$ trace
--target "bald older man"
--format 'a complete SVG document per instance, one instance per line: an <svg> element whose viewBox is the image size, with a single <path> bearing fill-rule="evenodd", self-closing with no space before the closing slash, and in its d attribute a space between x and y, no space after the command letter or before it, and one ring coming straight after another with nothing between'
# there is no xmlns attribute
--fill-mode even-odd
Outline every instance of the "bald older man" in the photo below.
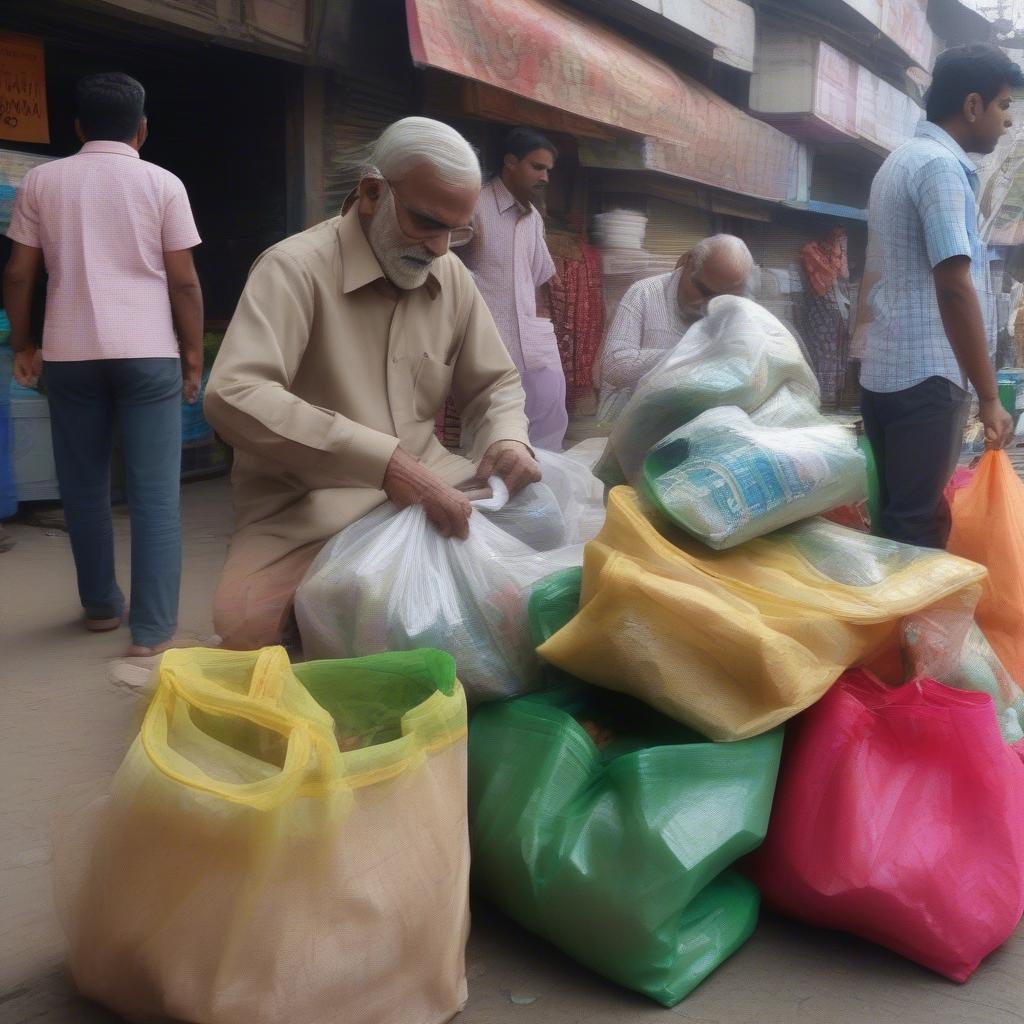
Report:
<svg viewBox="0 0 1024 1024"><path fill-rule="evenodd" d="M214 625L227 647L246 649L280 642L287 631L295 590L324 542L386 500L402 507L418 503L441 535L465 538L472 509L463 488L499 475L513 495L542 476L529 447L524 389L487 307L464 265L449 250L473 237L472 220L482 181L475 151L449 125L414 116L390 125L375 143L350 210L272 247L254 264L212 372L204 401L207 418L235 448L233 483L236 523L228 557L214 600ZM468 459L446 451L434 437L434 418L450 393L475 442Z"/></svg>
<svg viewBox="0 0 1024 1024"><path fill-rule="evenodd" d="M704 317L709 299L724 294L745 295L749 293L754 261L745 243L733 235L719 234L703 240L681 258L674 272L644 279L635 283L622 299L604 344L600 372L601 387L598 420L610 423L621 412L640 379L661 360L666 350L675 346L693 323Z"/></svg>

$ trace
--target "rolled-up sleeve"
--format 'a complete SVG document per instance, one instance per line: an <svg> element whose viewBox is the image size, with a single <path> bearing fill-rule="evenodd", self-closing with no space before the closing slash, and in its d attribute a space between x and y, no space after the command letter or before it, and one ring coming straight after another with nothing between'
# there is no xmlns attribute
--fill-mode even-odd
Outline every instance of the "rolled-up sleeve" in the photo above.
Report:
<svg viewBox="0 0 1024 1024"><path fill-rule="evenodd" d="M472 458L479 459L491 444L499 440L516 440L529 446L528 423L525 413L525 396L519 375L502 341L488 307L467 273L461 287L467 290L461 340L453 367L452 396L464 424L474 440Z"/></svg>
<svg viewBox="0 0 1024 1024"><path fill-rule="evenodd" d="M933 269L945 260L958 256L972 257L973 251L967 224L967 202L974 199L965 183L959 166L943 158L935 158L923 166L916 174L912 193L921 221L929 263Z"/></svg>
<svg viewBox="0 0 1024 1024"><path fill-rule="evenodd" d="M253 268L219 352L207 386L204 408L207 418L224 439L237 448L279 464L282 469L312 488L357 486L379 489L398 439L351 420L337 412L310 404L289 391L308 344L315 306L314 281L290 255L272 251L264 255Z"/></svg>

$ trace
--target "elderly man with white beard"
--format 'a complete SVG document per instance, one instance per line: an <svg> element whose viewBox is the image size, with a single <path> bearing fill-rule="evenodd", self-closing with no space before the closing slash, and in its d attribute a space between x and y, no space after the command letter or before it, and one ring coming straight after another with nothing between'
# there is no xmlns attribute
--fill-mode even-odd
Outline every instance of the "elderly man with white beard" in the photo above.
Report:
<svg viewBox="0 0 1024 1024"><path fill-rule="evenodd" d="M295 590L323 543L387 499L402 507L421 503L430 522L445 536L465 538L472 509L466 492L497 474L514 494L541 477L529 446L522 385L487 307L462 262L448 251L472 239L472 217L481 186L480 166L472 148L451 126L412 116L389 126L373 146L348 212L274 245L254 264L210 377L204 406L207 418L236 451L232 479L236 519L234 536L214 600L214 624L226 647L247 649L280 642L288 626ZM434 438L434 418L450 393L475 442L467 460L448 451Z"/></svg>

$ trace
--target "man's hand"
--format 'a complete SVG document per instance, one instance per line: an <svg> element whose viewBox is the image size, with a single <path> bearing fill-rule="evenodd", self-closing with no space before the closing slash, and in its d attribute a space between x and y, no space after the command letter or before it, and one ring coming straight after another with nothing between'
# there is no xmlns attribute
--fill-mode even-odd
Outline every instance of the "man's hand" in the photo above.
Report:
<svg viewBox="0 0 1024 1024"><path fill-rule="evenodd" d="M189 404L195 404L198 400L201 388L202 370L202 364L200 360L197 366L195 361L187 358L183 355L181 360L183 385L182 390L183 400Z"/></svg>
<svg viewBox="0 0 1024 1024"><path fill-rule="evenodd" d="M13 366L13 377L19 385L26 388L34 388L37 384L43 369L43 359L41 350L34 346L19 350L14 353Z"/></svg>
<svg viewBox="0 0 1024 1024"><path fill-rule="evenodd" d="M511 498L529 484L539 482L543 476L527 445L517 441L503 440L494 443L488 448L477 470L477 477L483 482L494 476L500 477L508 488Z"/></svg>
<svg viewBox="0 0 1024 1024"><path fill-rule="evenodd" d="M468 536L468 524L472 509L469 498L464 494L448 484L400 448L396 448L386 470L383 482L383 489L390 500L401 509L414 504L422 505L429 520L443 536L464 539Z"/></svg>
<svg viewBox="0 0 1024 1024"><path fill-rule="evenodd" d="M1001 449L1007 447L1013 437L1014 428L1013 419L1003 406L999 399L981 400L979 404L979 418L985 429L985 440L987 449Z"/></svg>

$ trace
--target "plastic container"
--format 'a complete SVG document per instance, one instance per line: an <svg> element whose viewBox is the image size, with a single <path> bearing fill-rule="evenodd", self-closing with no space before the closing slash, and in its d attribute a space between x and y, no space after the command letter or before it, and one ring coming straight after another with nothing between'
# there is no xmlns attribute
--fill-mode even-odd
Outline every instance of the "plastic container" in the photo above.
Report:
<svg viewBox="0 0 1024 1024"><path fill-rule="evenodd" d="M13 472L17 501L50 500L60 498L53 453L48 402L45 397L35 390L23 388L13 382L9 385L11 431L13 438Z"/></svg>

